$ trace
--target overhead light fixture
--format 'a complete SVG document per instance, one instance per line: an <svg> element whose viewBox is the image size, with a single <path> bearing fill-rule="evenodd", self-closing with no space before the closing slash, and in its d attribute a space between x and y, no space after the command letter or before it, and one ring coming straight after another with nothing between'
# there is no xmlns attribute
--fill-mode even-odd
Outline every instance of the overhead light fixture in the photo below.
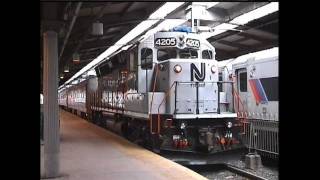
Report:
<svg viewBox="0 0 320 180"><path fill-rule="evenodd" d="M65 65L64 69L64 73L65 71L66 73L69 72L69 66L67 65Z"/></svg>
<svg viewBox="0 0 320 180"><path fill-rule="evenodd" d="M78 53L74 53L73 56L73 62L75 63L79 63L80 61L80 55Z"/></svg>
<svg viewBox="0 0 320 180"><path fill-rule="evenodd" d="M262 17L272 13L278 11L279 7L279 6L278 2L272 2L268 4L258 8L254 10L239 16L235 18L231 21L229 22L232 23L242 25L246 24L247 23L256 19L258 19Z"/></svg>
<svg viewBox="0 0 320 180"><path fill-rule="evenodd" d="M168 2L166 3L153 13L149 16L149 19L155 19L159 18L160 19L165 17L170 13L179 7L186 2Z"/></svg>
<svg viewBox="0 0 320 180"><path fill-rule="evenodd" d="M146 20L137 25L137 26L119 40L114 44L126 44L130 41L135 38L143 32L154 25L173 11L185 3L186 2L166 2L166 3L148 17L149 20ZM115 45L110 47L96 58L88 64L73 76L67 81L64 83L66 84L70 82L82 74L95 66L120 48L120 47ZM63 85L59 87L59 88L63 86Z"/></svg>
<svg viewBox="0 0 320 180"><path fill-rule="evenodd" d="M60 74L60 79L63 79L64 77L63 73Z"/></svg>
<svg viewBox="0 0 320 180"><path fill-rule="evenodd" d="M103 35L103 23L100 23L98 20L96 23L95 21L92 25L92 35L100 36Z"/></svg>

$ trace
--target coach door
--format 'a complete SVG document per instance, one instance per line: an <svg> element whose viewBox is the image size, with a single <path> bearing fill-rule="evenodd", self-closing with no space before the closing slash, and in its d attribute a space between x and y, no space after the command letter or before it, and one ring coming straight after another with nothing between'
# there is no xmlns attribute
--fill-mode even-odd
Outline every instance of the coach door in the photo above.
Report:
<svg viewBox="0 0 320 180"><path fill-rule="evenodd" d="M239 95L241 101L239 102L238 98L235 102L236 103L238 103L234 106L239 110L237 111L246 111L247 109L247 105L248 87L248 79L247 70L246 68L236 69L237 85L237 91ZM240 109L239 107L240 105Z"/></svg>

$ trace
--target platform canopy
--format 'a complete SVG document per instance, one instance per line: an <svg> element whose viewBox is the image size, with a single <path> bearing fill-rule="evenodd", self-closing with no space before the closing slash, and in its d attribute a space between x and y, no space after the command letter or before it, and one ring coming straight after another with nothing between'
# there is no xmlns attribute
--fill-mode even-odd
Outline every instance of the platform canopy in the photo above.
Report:
<svg viewBox="0 0 320 180"><path fill-rule="evenodd" d="M157 29L166 28L165 25L171 26L185 24L190 24L190 7L200 7L202 14L200 18L200 27L203 34L216 49L216 60L223 60L258 51L278 46L278 2L212 2L208 3L198 2L93 2L85 2L41 2L41 23L40 40L41 48L43 42L42 37L45 30L49 28L55 29L59 36L58 42L59 66L59 86L70 84L75 80L80 78L97 64L102 61L106 61L109 56L113 55L121 50L127 49L134 40L139 40L146 34L152 34ZM41 50L40 59L41 65L43 61L43 53ZM77 58L80 61L72 61ZM41 66L41 77L42 75L42 64Z"/></svg>

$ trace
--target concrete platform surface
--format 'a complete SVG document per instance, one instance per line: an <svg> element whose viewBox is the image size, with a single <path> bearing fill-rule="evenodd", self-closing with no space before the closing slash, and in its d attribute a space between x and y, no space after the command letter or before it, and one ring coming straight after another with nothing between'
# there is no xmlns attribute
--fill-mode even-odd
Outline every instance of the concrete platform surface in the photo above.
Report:
<svg viewBox="0 0 320 180"><path fill-rule="evenodd" d="M61 177L55 179L64 180L132 180L146 180L150 179L154 180L173 179L206 179L206 178L197 173L190 170L178 164L164 158L154 153L140 147L102 128L96 126L66 111L60 110L61 129L60 130L61 137L60 148L60 169ZM44 173L43 164L43 145L41 145L41 176L42 178Z"/></svg>

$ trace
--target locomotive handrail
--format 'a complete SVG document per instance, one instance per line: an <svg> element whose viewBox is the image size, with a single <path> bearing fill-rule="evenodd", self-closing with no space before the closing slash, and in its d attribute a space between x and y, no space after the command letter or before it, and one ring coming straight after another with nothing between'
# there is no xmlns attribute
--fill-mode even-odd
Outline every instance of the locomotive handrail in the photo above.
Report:
<svg viewBox="0 0 320 180"><path fill-rule="evenodd" d="M242 101L239 95L239 94L235 89L234 87L234 92L236 96L238 104L237 109L239 113L240 107L240 103L244 112L244 106Z"/></svg>
<svg viewBox="0 0 320 180"><path fill-rule="evenodd" d="M165 99L168 97L169 93L171 90L174 84L176 84L176 81L174 81L171 85L170 87L165 94L165 95L158 107L158 112L157 116L158 124L158 133L160 133L160 108Z"/></svg>
<svg viewBox="0 0 320 180"><path fill-rule="evenodd" d="M234 90L236 97L238 101L238 112L240 112L239 109L240 111L240 107L239 102L241 104L243 112L244 110L244 106L242 101L238 93L236 93L238 92Z"/></svg>
<svg viewBox="0 0 320 180"><path fill-rule="evenodd" d="M232 92L232 112L235 113L234 102L234 97L233 99L234 95L234 91L233 93L234 89L233 87L234 83L233 81L218 81L217 84L230 83L232 87L231 94ZM219 100L218 107L220 110L220 92L218 91L219 92L218 95Z"/></svg>
<svg viewBox="0 0 320 180"><path fill-rule="evenodd" d="M169 93L167 92L170 92L174 84L176 84L176 81L174 81L170 87L166 92L165 95L166 93L166 95L161 102L158 107L158 115L160 111L160 108L162 104L167 97Z"/></svg>
<svg viewBox="0 0 320 180"><path fill-rule="evenodd" d="M160 116L159 111L160 113L160 108L165 99L168 97L169 93L171 90L174 84L176 84L176 82L175 80L167 91L166 90L165 96L162 100L158 107L158 122L160 120Z"/></svg>
<svg viewBox="0 0 320 180"><path fill-rule="evenodd" d="M239 117L240 107L240 103L242 107L243 112L244 110L245 112L243 103L237 91L234 89L237 89L233 87L233 96L236 96L232 98L235 99L236 99L238 103L236 104L238 104L237 109L237 117L239 118L240 122L244 124L246 122L247 120L247 113L246 115L241 117L240 119ZM246 133L245 128L245 127L243 124L243 132L240 134L244 134Z"/></svg>

